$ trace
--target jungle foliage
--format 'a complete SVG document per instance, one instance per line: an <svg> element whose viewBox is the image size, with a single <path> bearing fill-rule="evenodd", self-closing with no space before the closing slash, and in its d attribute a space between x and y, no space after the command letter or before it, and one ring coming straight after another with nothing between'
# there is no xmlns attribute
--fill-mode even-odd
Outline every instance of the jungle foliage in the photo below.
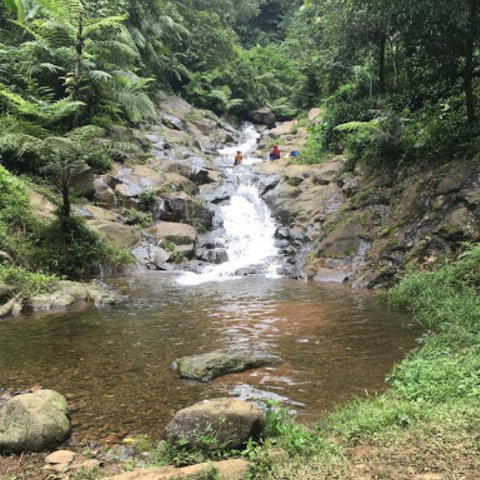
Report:
<svg viewBox="0 0 480 480"><path fill-rule="evenodd" d="M325 104L324 123L314 131L307 162L318 161L329 151L344 151L354 167L357 160L374 172L385 168L396 169L418 162L445 162L460 157L472 157L478 152L479 127L478 118L478 98L479 0L463 0L459 2L420 0L398 0L391 2L376 0L309 0L297 11L289 25L285 46L291 56L297 58L302 72L307 78L306 94L311 102Z"/></svg>

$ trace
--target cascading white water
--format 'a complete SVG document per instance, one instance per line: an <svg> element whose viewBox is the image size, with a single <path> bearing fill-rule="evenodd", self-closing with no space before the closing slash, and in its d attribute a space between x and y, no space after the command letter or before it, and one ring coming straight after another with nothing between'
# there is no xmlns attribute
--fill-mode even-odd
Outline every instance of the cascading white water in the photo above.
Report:
<svg viewBox="0 0 480 480"><path fill-rule="evenodd" d="M263 160L252 156L259 135L251 125L243 130L244 142L240 145L220 150L222 165L226 167L227 173L234 178L237 188L228 203L220 208L220 213L223 220L224 236L219 240L224 244L228 257L228 261L219 265L207 266L201 274L185 273L178 279L179 283L186 285L193 285L213 281L221 281L238 278L236 274L239 270L254 267L269 276L275 276L279 266L277 250L274 237L276 229L275 223L268 207L261 198L258 189L253 182L253 175L249 166ZM233 168L233 157L238 150L242 151L244 158L243 165Z"/></svg>

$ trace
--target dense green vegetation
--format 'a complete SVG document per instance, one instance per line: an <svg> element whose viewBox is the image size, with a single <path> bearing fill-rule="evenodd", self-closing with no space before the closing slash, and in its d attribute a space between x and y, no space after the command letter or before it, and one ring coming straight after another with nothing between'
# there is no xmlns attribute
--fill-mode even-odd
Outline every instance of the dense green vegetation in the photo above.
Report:
<svg viewBox="0 0 480 480"><path fill-rule="evenodd" d="M329 151L345 151L353 166L358 160L375 172L384 168L393 169L416 162L446 162L459 157L472 156L477 153L479 132L477 118L478 102L477 61L479 35L478 24L478 2L474 0L458 2L441 2L402 0L391 2L372 0L310 0L299 10L290 26L286 43L291 54L295 51L302 70L308 79L307 95L314 101L320 100L327 106L324 121L313 133L312 144L307 161L314 161Z"/></svg>

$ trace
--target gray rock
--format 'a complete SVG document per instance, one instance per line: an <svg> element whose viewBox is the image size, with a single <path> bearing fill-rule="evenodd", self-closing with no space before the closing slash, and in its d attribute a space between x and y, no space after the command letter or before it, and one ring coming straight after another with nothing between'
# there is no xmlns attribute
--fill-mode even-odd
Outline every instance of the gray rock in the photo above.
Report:
<svg viewBox="0 0 480 480"><path fill-rule="evenodd" d="M202 197L209 203L218 204L225 201L229 200L234 193L236 189L234 183L224 183L219 186L202 193Z"/></svg>
<svg viewBox="0 0 480 480"><path fill-rule="evenodd" d="M139 262L144 265L148 268L154 270L162 270L165 265L170 259L171 255L167 251L160 247L153 245L148 244L146 245L142 245L134 249L132 253Z"/></svg>
<svg viewBox="0 0 480 480"><path fill-rule="evenodd" d="M94 188L94 172L92 168L88 165L84 165L81 169L79 169L77 173L73 176L71 185L73 189L79 190L84 189L90 190Z"/></svg>
<svg viewBox="0 0 480 480"><path fill-rule="evenodd" d="M20 453L30 451L37 452L55 448L67 440L70 434L71 427L67 402L63 396L51 390L41 390L37 392L17 396L6 402L0 409L0 452Z"/></svg>
<svg viewBox="0 0 480 480"><path fill-rule="evenodd" d="M191 224L198 224L207 229L212 225L213 213L205 203L200 199L193 198L184 192L177 192L165 198L161 211L161 219L165 221L174 222L185 222Z"/></svg>
<svg viewBox="0 0 480 480"><path fill-rule="evenodd" d="M216 264L220 264L224 263L228 261L228 255L226 249L222 248L217 248L219 249L214 249L206 250L201 254L199 258L209 263Z"/></svg>
<svg viewBox="0 0 480 480"><path fill-rule="evenodd" d="M251 438L259 437L265 427L265 414L259 409L250 403L234 399L224 399L205 400L178 412L166 428L164 432L164 438L173 443L181 442L191 448L197 448L208 451L220 448L231 449L241 448ZM212 442L203 440L204 436L214 437L216 441Z"/></svg>
<svg viewBox="0 0 480 480"><path fill-rule="evenodd" d="M259 356L243 354L232 354L221 352L210 352L205 354L195 355L183 357L176 360L173 365L180 377L187 379L205 382L226 374L240 372L250 369L276 365L281 361L278 357L268 356Z"/></svg>
<svg viewBox="0 0 480 480"><path fill-rule="evenodd" d="M274 114L270 108L266 107L249 112L249 119L258 124L266 125L270 128L276 127L275 126L276 119Z"/></svg>

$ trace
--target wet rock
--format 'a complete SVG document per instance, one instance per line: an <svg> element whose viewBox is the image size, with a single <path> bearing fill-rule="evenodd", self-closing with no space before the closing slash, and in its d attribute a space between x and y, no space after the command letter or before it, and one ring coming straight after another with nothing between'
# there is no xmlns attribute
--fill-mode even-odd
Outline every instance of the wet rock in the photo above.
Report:
<svg viewBox="0 0 480 480"><path fill-rule="evenodd" d="M49 390L41 390L37 392L17 396L6 402L0 409L0 452L20 453L30 451L37 452L51 449L60 445L69 437L71 428L66 398L56 392Z"/></svg>
<svg viewBox="0 0 480 480"><path fill-rule="evenodd" d="M266 356L260 356L241 354L231 354L223 352L211 352L206 354L194 355L180 358L174 361L174 367L181 378L205 382L230 373L235 373L251 369L276 365L281 361L278 357Z"/></svg>
<svg viewBox="0 0 480 480"><path fill-rule="evenodd" d="M262 273L264 268L263 265L252 265L252 266L241 268L235 271L235 275L237 276L241 276L258 275Z"/></svg>
<svg viewBox="0 0 480 480"><path fill-rule="evenodd" d="M212 188L202 189L202 196L208 203L217 204L224 202L230 199L235 192L236 189L234 184L229 182L230 183L223 183L218 186L212 185Z"/></svg>
<svg viewBox="0 0 480 480"><path fill-rule="evenodd" d="M273 189L279 184L280 180L280 176L278 175L269 175L267 176L263 175L259 178L258 183L258 185L262 196L269 192L269 191Z"/></svg>
<svg viewBox="0 0 480 480"><path fill-rule="evenodd" d="M226 249L222 248L215 249L205 250L197 257L206 262L213 264L220 264L224 263L228 261L228 255Z"/></svg>
<svg viewBox="0 0 480 480"><path fill-rule="evenodd" d="M276 119L274 114L270 108L266 107L249 112L248 116L250 120L258 124L265 125L272 129L275 125Z"/></svg>
<svg viewBox="0 0 480 480"><path fill-rule="evenodd" d="M318 268L315 273L314 280L319 282L336 283L343 283L348 277L348 272L343 271L339 270L324 268Z"/></svg>
<svg viewBox="0 0 480 480"><path fill-rule="evenodd" d="M166 263L170 260L171 256L167 251L160 247L153 245L148 244L137 247L131 252L139 262L143 264L148 268L152 270L162 270L165 266Z"/></svg>
<svg viewBox="0 0 480 480"><path fill-rule="evenodd" d="M302 191L300 188L292 186L287 183L281 183L263 197L272 210L275 216L280 219L282 223L289 224L293 217L298 207L294 207L294 200L301 195Z"/></svg>
<svg viewBox="0 0 480 480"><path fill-rule="evenodd" d="M103 284L97 281L90 284L68 281L59 281L55 286L53 292L49 294L35 295L30 299L29 306L33 311L46 311L54 309L65 309L81 302L88 302L93 303L98 306L110 305L116 303L117 299L115 295Z"/></svg>
<svg viewBox="0 0 480 480"><path fill-rule="evenodd" d="M141 469L111 477L111 480L176 480L206 478L212 472L217 472L218 476L223 480L242 480L246 475L249 469L249 463L243 459L231 459L194 465L181 468L170 467L172 466L150 469Z"/></svg>
<svg viewBox="0 0 480 480"><path fill-rule="evenodd" d="M189 447L202 449L207 451L221 447L228 449L234 449L241 448L249 439L258 437L265 427L265 414L251 403L233 399L221 398L222 399L207 400L197 403L176 413L175 417L168 425L163 433L164 438L174 443L181 441ZM202 442L202 435L215 436L216 444Z"/></svg>

